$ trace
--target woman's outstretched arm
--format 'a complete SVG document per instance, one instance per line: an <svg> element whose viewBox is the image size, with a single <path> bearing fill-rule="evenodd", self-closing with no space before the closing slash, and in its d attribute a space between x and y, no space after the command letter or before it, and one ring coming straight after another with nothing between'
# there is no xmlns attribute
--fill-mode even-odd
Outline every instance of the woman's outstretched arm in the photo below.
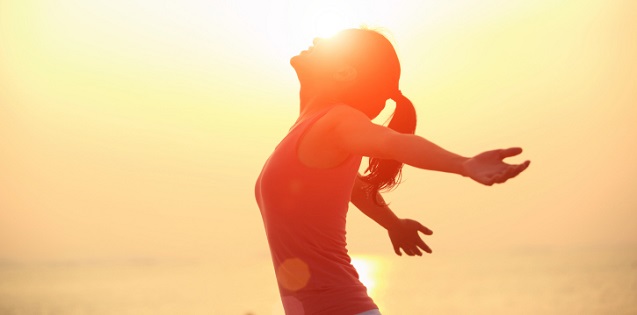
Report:
<svg viewBox="0 0 637 315"><path fill-rule="evenodd" d="M496 183L502 183L509 179L514 177L528 167L529 161L519 164L507 164L501 160L521 153L523 149L517 148L503 149L484 152L471 158L464 157L446 150L424 138L416 135L399 133L386 127L374 124L361 112L351 107L344 105L335 107L329 114L334 123L331 138L338 149L351 154L374 157L384 159L392 159L418 168L437 171L453 173L469 177L482 184L489 185Z"/></svg>
<svg viewBox="0 0 637 315"><path fill-rule="evenodd" d="M402 255L401 250L411 257L415 255L422 256L421 250L431 254L431 248L421 239L419 232L429 236L433 232L415 220L398 218L386 204L379 193L370 194L366 184L359 174L355 182L351 197L351 202L362 212L387 230L389 236L394 250L397 255Z"/></svg>

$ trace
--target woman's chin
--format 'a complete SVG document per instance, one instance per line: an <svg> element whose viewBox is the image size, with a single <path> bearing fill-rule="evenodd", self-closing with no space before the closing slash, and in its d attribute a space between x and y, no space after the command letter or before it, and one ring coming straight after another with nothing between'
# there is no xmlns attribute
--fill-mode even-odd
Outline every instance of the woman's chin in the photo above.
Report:
<svg viewBox="0 0 637 315"><path fill-rule="evenodd" d="M298 55L294 56L290 59L290 63L292 67L296 69L302 62L302 58L303 52L302 52Z"/></svg>
<svg viewBox="0 0 637 315"><path fill-rule="evenodd" d="M292 57L290 61L293 62L298 62L298 60L305 58L307 58L309 53L310 53L310 50L303 50L297 55Z"/></svg>

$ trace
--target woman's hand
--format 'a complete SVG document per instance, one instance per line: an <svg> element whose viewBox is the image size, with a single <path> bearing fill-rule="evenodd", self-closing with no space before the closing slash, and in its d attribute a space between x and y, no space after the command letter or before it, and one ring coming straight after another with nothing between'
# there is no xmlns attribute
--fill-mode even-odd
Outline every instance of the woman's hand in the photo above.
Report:
<svg viewBox="0 0 637 315"><path fill-rule="evenodd" d="M530 162L528 160L521 164L507 164L502 160L522 153L522 148L514 148L495 150L484 152L473 157L464 162L463 165L464 175L469 177L482 184L490 186L496 183L503 183L509 179L515 177L529 166Z"/></svg>
<svg viewBox="0 0 637 315"><path fill-rule="evenodd" d="M419 234L419 231L426 235L431 235L433 232L415 220L407 219L400 219L396 224L391 227L388 231L389 236L396 254L402 256L401 249L408 255L411 256L417 255L422 256L421 249L428 253L432 253L431 249L424 243Z"/></svg>

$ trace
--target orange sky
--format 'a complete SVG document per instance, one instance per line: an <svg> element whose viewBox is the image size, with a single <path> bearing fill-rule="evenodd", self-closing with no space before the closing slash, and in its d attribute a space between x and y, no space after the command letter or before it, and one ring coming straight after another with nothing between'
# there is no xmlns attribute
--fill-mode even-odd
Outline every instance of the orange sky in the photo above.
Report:
<svg viewBox="0 0 637 315"><path fill-rule="evenodd" d="M296 117L298 84L287 59L310 45L313 36L364 23L388 30L403 64L402 92L413 100L420 117L417 133L459 154L469 155L498 147L522 146L533 163L526 173L502 186L484 187L456 176L406 169L402 186L385 196L399 215L417 219L435 231L429 242L434 251L637 244L637 198L634 193L637 155L637 63L637 6L631 1L479 1L393 1L391 6L374 1L268 2L232 1L86 1L62 4L55 1L0 1L0 259L19 260L93 259L119 257L200 257L223 253L247 256L267 254L263 229L253 195L253 184L264 161ZM352 207L348 235L352 252L392 253L385 233Z"/></svg>

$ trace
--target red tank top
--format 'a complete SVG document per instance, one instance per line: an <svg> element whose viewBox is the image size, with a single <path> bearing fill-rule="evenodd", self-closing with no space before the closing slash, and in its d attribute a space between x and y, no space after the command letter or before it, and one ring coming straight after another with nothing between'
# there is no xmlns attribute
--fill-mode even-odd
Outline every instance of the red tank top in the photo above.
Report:
<svg viewBox="0 0 637 315"><path fill-rule="evenodd" d="M328 111L331 107L317 113L296 125L280 143L266 162L257 180L255 190L257 200L263 220L282 300L287 315L350 315L378 308L367 294L365 286L361 283L348 255L346 247L346 216L353 186L361 160L361 156L351 156L338 166L326 169L309 167L302 164L298 158L297 151L299 140L308 128Z"/></svg>

